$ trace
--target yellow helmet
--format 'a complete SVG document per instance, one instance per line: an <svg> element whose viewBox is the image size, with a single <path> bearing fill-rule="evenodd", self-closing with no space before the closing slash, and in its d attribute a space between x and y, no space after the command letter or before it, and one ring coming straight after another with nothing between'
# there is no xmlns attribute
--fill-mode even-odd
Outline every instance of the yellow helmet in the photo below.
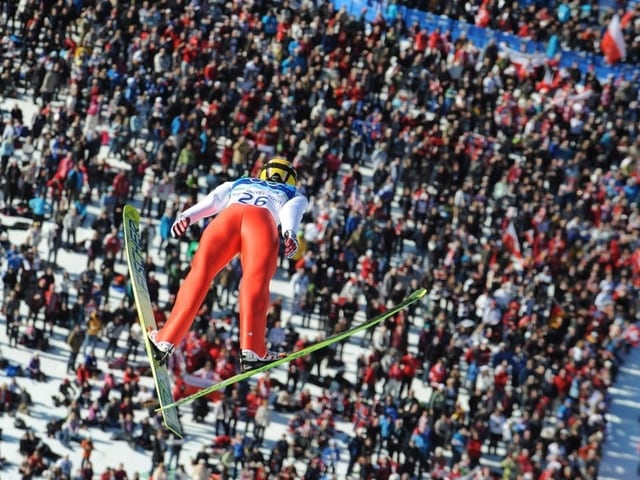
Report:
<svg viewBox="0 0 640 480"><path fill-rule="evenodd" d="M289 184L290 185L295 186L297 181L297 174L291 163L287 159L280 157L274 157L263 166L258 177L262 180L265 180Z"/></svg>

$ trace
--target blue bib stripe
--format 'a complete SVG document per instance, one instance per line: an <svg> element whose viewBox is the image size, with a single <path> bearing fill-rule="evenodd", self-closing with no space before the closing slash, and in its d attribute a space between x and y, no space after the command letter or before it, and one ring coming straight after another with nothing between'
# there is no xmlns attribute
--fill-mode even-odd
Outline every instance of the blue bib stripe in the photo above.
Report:
<svg viewBox="0 0 640 480"><path fill-rule="evenodd" d="M267 181L255 178L249 177L245 177L238 179L233 182L233 189L237 186L250 184L254 185L258 185L264 188L267 188L281 192L285 194L288 200L292 199L296 195L297 191L296 187L287 184L276 182Z"/></svg>

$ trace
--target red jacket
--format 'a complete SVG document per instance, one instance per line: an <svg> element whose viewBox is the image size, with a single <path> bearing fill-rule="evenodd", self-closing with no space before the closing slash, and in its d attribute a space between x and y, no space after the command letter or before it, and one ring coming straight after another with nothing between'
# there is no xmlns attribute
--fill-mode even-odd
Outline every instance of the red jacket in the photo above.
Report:
<svg viewBox="0 0 640 480"><path fill-rule="evenodd" d="M410 354L406 354L401 358L400 362L402 369L402 374L405 379L410 379L414 377L416 373L417 369L417 359Z"/></svg>
<svg viewBox="0 0 640 480"><path fill-rule="evenodd" d="M482 441L479 439L470 438L467 445L467 453L471 459L478 459L481 457Z"/></svg>
<svg viewBox="0 0 640 480"><path fill-rule="evenodd" d="M375 385L378 379L376 370L375 366L374 366L370 364L366 368L363 376L363 380L366 385L371 386Z"/></svg>
<svg viewBox="0 0 640 480"><path fill-rule="evenodd" d="M130 184L130 180L125 172L119 172L114 178L112 184L114 195L121 198L127 198L129 194Z"/></svg>

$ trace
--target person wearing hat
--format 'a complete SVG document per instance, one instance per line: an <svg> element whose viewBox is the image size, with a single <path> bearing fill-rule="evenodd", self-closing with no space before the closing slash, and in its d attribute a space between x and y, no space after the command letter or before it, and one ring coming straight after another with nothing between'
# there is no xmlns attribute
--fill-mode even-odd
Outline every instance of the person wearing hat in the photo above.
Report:
<svg viewBox="0 0 640 480"><path fill-rule="evenodd" d="M241 367L245 371L280 358L282 354L267 350L265 341L267 316L270 300L270 282L276 271L279 251L278 226L282 232L285 256L292 257L298 249L297 232L309 201L296 189L297 175L289 160L275 156L263 166L257 178L246 177L220 184L203 199L178 215L171 228L174 238L185 234L190 226L202 219L215 216L203 231L198 249L193 258L190 270L177 293L175 303L167 321L161 329L148 332L157 362L166 363L168 357L187 334L214 278L239 253L244 277L239 292L239 312Z"/></svg>

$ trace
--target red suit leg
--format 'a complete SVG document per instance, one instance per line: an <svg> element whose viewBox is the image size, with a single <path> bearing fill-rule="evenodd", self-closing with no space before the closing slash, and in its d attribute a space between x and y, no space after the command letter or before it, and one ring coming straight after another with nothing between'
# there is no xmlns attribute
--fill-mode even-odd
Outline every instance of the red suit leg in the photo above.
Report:
<svg viewBox="0 0 640 480"><path fill-rule="evenodd" d="M276 272L279 246L279 241L277 227L269 211L263 208L247 207L244 213L241 235L241 262L243 271L239 294L239 313L240 347L244 349L250 349L260 356L264 356L266 352L266 320L270 299L270 282Z"/></svg>
<svg viewBox="0 0 640 480"><path fill-rule="evenodd" d="M268 210L248 205L234 204L222 211L204 230L197 250L192 261L191 269L179 289L174 306L166 324L157 334L157 341L167 341L177 346L187 334L215 276L239 253L242 266L242 277L239 296L239 309L240 347L252 350L260 356L265 354L266 317L270 298L270 282L276 271L279 242L276 224Z"/></svg>
<svg viewBox="0 0 640 480"><path fill-rule="evenodd" d="M179 344L188 332L204 300L214 278L240 250L240 236L243 205L233 205L223 211L211 221L202 234L198 248L193 258L190 270L180 287L174 305L167 321L157 335L157 341L167 341L175 345Z"/></svg>

